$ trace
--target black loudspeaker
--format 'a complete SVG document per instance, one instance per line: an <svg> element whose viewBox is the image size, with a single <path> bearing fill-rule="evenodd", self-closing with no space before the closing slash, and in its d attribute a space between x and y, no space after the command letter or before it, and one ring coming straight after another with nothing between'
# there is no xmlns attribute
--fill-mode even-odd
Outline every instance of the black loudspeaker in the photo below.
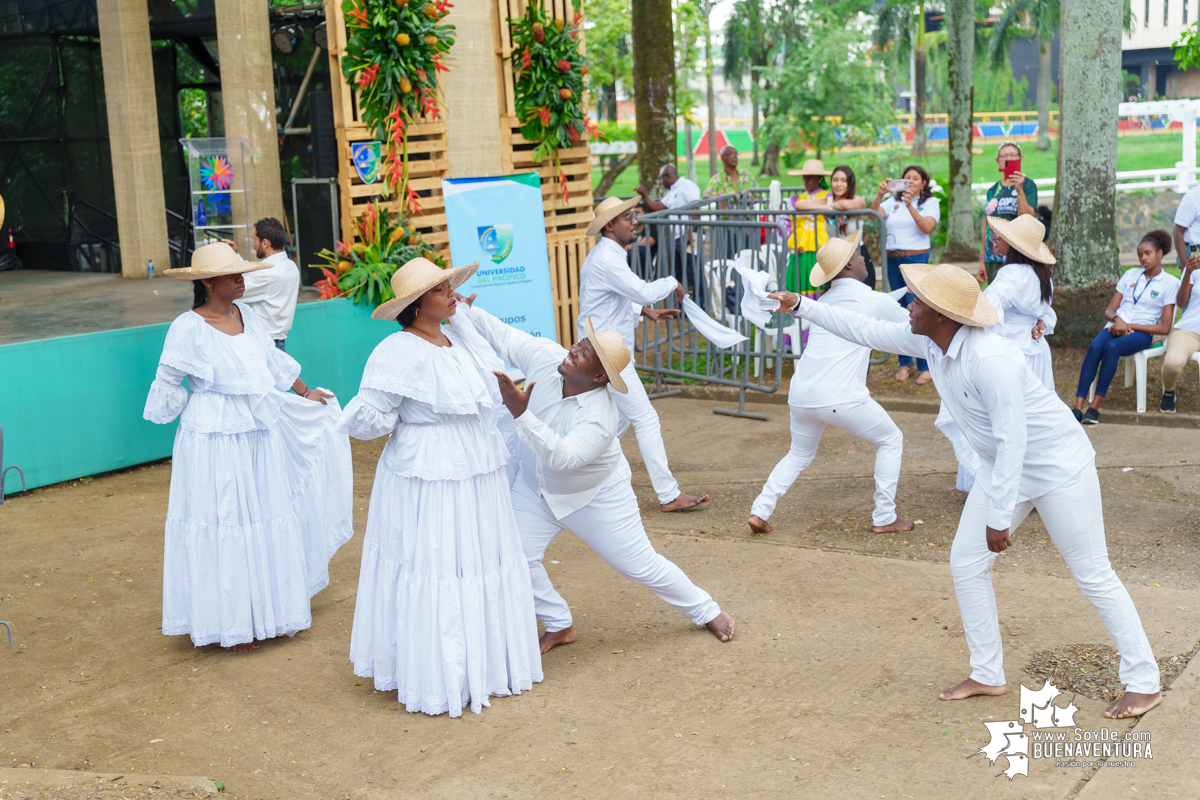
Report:
<svg viewBox="0 0 1200 800"><path fill-rule="evenodd" d="M312 155L314 176L318 178L336 178L338 174L338 154L331 96L330 92L313 92L309 96Z"/></svg>
<svg viewBox="0 0 1200 800"><path fill-rule="evenodd" d="M337 185L335 179L293 179L293 200L295 219L296 261L301 271L302 285L311 286L325 277L320 268L328 263L316 255L323 250L336 251L338 230Z"/></svg>

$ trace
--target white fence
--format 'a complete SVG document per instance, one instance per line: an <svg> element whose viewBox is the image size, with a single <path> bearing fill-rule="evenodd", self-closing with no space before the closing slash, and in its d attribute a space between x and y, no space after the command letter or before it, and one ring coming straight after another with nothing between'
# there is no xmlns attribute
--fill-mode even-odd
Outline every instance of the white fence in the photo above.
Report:
<svg viewBox="0 0 1200 800"><path fill-rule="evenodd" d="M1161 169L1122 171L1116 173L1116 189L1120 194L1145 189L1185 193L1199 182L1200 167L1174 167ZM1033 180L1038 188L1039 200L1052 200L1055 194L1056 178L1045 178ZM972 190L978 199L985 199L987 191L994 183L972 183Z"/></svg>

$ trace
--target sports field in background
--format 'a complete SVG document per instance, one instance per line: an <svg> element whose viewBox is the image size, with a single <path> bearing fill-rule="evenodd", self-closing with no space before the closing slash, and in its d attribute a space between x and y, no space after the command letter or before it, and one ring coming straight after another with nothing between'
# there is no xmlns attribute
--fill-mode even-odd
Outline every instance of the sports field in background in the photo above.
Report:
<svg viewBox="0 0 1200 800"><path fill-rule="evenodd" d="M1118 171L1170 168L1182 157L1182 135L1178 133L1123 135L1118 142ZM1022 166L1025 174L1034 179L1055 177L1057 141L1052 141L1052 150L1037 152L1033 141L1021 143L1024 158ZM973 183L997 179L998 173L995 161L996 144L980 144L975 149L983 149L984 153L973 157ZM948 156L944 151L924 158L907 161L921 163L938 183L945 185L949 175ZM634 195L637 182L636 164L625 169L609 193L621 196ZM842 162L855 166L869 154L862 151L822 154L827 169ZM697 184L703 189L709 178L708 159L705 153L695 159ZM749 136L743 131L726 132L735 147L749 149ZM750 166L751 154L747 152L741 156L740 165L757 175L759 168ZM784 174L779 178L785 186L801 184L801 178ZM680 174L686 174L685 148L680 143ZM593 167L593 185L597 185L605 170ZM758 181L761 186L769 185L771 178L759 176ZM699 142L703 131L695 131L695 141ZM867 188L860 185L860 194L866 194Z"/></svg>

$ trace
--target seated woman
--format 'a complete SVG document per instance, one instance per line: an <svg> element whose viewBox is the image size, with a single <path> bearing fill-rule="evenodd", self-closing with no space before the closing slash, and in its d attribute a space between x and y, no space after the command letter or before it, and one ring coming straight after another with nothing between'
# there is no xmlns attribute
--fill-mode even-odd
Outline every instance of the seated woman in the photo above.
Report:
<svg viewBox="0 0 1200 800"><path fill-rule="evenodd" d="M1146 234L1138 245L1137 252L1141 268L1127 270L1119 280L1113 297L1104 314L1109 323L1096 336L1089 347L1081 369L1074 412L1075 418L1086 424L1099 424L1098 410L1116 371L1120 357L1133 355L1150 347L1154 336L1166 336L1170 331L1174 317L1176 297L1181 281L1162 270L1161 261L1171 250L1171 238L1164 230L1155 230ZM1096 382L1095 395L1090 407L1086 409L1088 390L1094 378Z"/></svg>

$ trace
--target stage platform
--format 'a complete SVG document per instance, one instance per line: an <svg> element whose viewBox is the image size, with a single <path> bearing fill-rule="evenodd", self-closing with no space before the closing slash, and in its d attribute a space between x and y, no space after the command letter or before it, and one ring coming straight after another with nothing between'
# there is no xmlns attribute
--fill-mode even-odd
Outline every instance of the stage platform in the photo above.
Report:
<svg viewBox="0 0 1200 800"><path fill-rule="evenodd" d="M0 345L55 337L120 329L172 321L180 314L192 308L193 292L192 283L161 277L151 280L122 278L118 275L53 271L20 270L0 273ZM316 290L303 290L300 297L300 303L318 300Z"/></svg>

